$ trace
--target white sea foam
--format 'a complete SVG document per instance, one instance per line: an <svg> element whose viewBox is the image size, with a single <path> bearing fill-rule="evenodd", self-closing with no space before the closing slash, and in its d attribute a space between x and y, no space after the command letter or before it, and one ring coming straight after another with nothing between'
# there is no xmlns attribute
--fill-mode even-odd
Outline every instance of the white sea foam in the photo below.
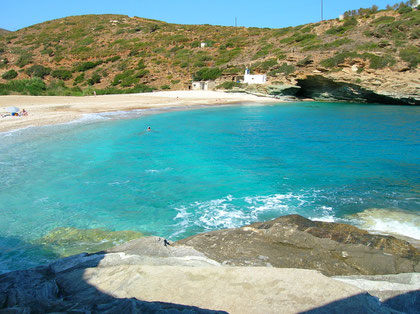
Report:
<svg viewBox="0 0 420 314"><path fill-rule="evenodd" d="M126 184L130 182L130 180L125 180L127 181L121 181L123 182L117 181L108 183L108 185L112 185L111 186L115 185L119 185Z"/></svg>
<svg viewBox="0 0 420 314"><path fill-rule="evenodd" d="M153 174L162 173L170 170L173 168L168 167L167 168L161 169L151 169L145 170L146 173Z"/></svg>
<svg viewBox="0 0 420 314"><path fill-rule="evenodd" d="M397 209L384 209L372 208L364 211L347 217L360 228L365 229L371 232L386 234L400 235L418 240L420 240L420 214L414 212Z"/></svg>
<svg viewBox="0 0 420 314"><path fill-rule="evenodd" d="M179 220L177 226L185 230L193 225L196 225L206 230L210 230L226 228L235 228L258 221L261 214L269 212L273 215L277 216L296 213L296 208L301 204L305 203L301 195L293 195L293 193L279 194L264 196L253 196L236 198L230 194L222 198L200 202L195 202L175 209L178 213L174 220ZM181 234L181 231L175 234Z"/></svg>

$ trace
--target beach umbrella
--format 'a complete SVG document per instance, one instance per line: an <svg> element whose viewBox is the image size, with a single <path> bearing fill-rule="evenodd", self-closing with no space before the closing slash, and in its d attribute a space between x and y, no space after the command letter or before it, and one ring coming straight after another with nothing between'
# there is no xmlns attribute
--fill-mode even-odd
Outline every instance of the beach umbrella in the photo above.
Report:
<svg viewBox="0 0 420 314"><path fill-rule="evenodd" d="M11 107L7 107L6 110L7 111L11 113L14 113L19 112L19 108L13 106Z"/></svg>

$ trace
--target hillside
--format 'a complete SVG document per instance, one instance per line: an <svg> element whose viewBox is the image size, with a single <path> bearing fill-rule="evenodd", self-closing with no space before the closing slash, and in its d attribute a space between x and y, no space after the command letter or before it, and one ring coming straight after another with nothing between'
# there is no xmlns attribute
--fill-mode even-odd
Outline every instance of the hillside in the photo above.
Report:
<svg viewBox="0 0 420 314"><path fill-rule="evenodd" d="M0 28L0 35L8 35L6 34L10 33L10 31L5 29Z"/></svg>
<svg viewBox="0 0 420 314"><path fill-rule="evenodd" d="M188 89L191 79L217 79L217 85L225 82L224 87L229 88L235 85L236 76L242 75L246 67L250 67L253 73L267 73L269 83L256 91L283 94L284 86L270 89L268 85L289 85L297 87L286 92L303 97L340 99L340 95L326 95L322 88L338 85L336 89L344 98L349 89L360 89L357 93L362 98L373 91L376 95L367 101L387 102L386 99L377 98L377 94L393 97L398 93L398 99L417 104L419 100L420 26L420 11L416 9L378 11L367 9L358 13L350 12L344 20L337 19L293 27L278 29L169 24L164 22L120 15L89 15L68 17L39 24L6 34L0 34L0 94L18 93L75 95L90 94L95 90L99 93L138 92L154 89Z"/></svg>

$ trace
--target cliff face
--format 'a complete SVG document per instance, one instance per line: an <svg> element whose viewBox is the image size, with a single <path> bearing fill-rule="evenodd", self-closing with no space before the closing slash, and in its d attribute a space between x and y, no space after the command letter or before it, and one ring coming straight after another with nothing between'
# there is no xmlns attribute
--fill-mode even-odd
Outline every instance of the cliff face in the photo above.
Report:
<svg viewBox="0 0 420 314"><path fill-rule="evenodd" d="M145 85L156 89L188 89L191 79L216 80L218 85L225 83L222 88L231 88L247 67L255 74L267 74L268 85L281 85L302 87L298 97L307 97L325 100L347 100L401 104L418 104L420 91L419 71L420 55L420 10L402 11L387 10L381 11L372 10L343 20L332 20L281 29L266 29L201 25L178 25L140 18L117 15L92 15L69 17L39 24L10 33L0 35L0 94L15 93L73 94L92 93L93 89L106 93L145 91ZM12 84L16 80L37 78L37 82Z"/></svg>
<svg viewBox="0 0 420 314"><path fill-rule="evenodd" d="M400 86L400 80L399 83L387 81L387 87L377 84L369 86L367 81L362 85L344 81L344 78L336 78L333 76L309 75L304 78L298 79L296 85L300 88L296 96L303 98L309 98L322 101L342 101L376 103L400 105L420 105L420 95L413 86ZM380 82L379 78L375 80Z"/></svg>

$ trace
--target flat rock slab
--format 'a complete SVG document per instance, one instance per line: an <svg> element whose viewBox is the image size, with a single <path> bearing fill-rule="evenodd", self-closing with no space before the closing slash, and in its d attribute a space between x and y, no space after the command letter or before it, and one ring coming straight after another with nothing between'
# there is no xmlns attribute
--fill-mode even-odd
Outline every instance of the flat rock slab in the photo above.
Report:
<svg viewBox="0 0 420 314"><path fill-rule="evenodd" d="M221 230L200 234L178 241L174 245L185 245L190 246L203 253L209 258L226 265L245 266L270 266L282 268L292 268L315 269L328 276L339 275L368 275L391 274L411 272L420 272L420 252L407 242L390 236L372 235L351 225L312 221L298 215L287 215L268 222L255 223L241 228Z"/></svg>
<svg viewBox="0 0 420 314"><path fill-rule="evenodd" d="M388 313L388 309L383 307L377 300L360 289L329 278L316 271L291 269L279 269L263 267L200 267L123 265L119 266L86 269L82 274L84 281L89 285L104 293L117 298L134 298L150 302L161 302L187 305L205 309L224 311L231 313L294 313L312 310L329 310L334 309L341 312ZM81 274L77 272L65 274L67 284L77 281L73 277L77 279ZM75 294L76 299L83 299L77 296L77 287Z"/></svg>

